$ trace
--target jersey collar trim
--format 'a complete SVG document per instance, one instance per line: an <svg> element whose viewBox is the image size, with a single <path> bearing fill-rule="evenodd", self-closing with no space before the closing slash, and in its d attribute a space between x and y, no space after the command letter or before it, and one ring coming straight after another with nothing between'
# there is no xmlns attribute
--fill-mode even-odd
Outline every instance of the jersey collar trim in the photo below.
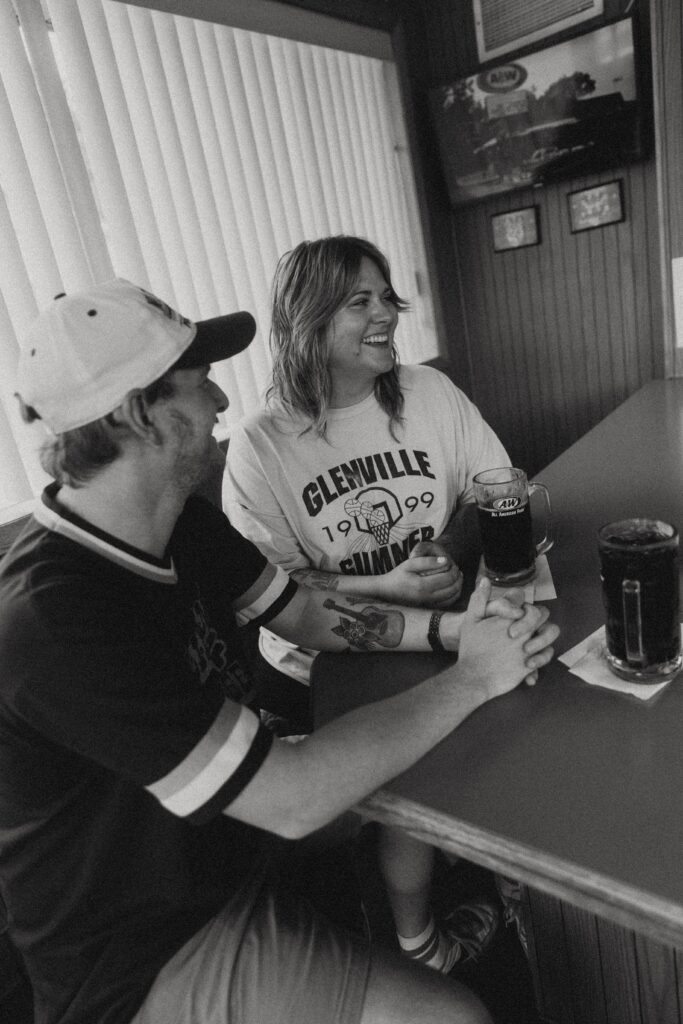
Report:
<svg viewBox="0 0 683 1024"><path fill-rule="evenodd" d="M68 516L55 499L55 492L52 487L48 487L33 512L34 517L41 525L55 533L66 537L125 569L152 581L167 584L176 584L177 574L172 558L167 565L146 559L119 545L114 537L93 532L87 528L88 524L81 520L77 523Z"/></svg>

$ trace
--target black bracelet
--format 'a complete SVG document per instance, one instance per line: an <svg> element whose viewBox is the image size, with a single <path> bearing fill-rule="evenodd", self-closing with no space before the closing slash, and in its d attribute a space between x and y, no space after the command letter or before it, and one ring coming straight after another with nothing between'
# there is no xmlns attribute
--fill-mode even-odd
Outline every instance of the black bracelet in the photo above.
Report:
<svg viewBox="0 0 683 1024"><path fill-rule="evenodd" d="M443 612L439 611L433 611L430 617L427 635L428 642L433 650L439 652L445 652L445 648L442 643L440 638L439 627Z"/></svg>

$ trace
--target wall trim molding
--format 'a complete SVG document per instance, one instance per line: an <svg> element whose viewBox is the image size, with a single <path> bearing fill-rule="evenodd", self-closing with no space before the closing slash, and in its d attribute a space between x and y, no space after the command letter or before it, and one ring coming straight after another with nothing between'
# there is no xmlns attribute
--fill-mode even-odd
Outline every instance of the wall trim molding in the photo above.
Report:
<svg viewBox="0 0 683 1024"><path fill-rule="evenodd" d="M327 47L383 60L394 60L390 33L272 0L173 0L118 0L130 4L233 27Z"/></svg>

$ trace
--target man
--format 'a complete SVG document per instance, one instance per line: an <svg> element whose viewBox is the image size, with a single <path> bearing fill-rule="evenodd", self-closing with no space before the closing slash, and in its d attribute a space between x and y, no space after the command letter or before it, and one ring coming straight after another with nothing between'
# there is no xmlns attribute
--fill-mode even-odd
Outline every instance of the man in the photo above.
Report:
<svg viewBox="0 0 683 1024"><path fill-rule="evenodd" d="M286 860L295 841L319 829L418 758L485 701L512 688L550 660L556 632L543 609L490 600L488 583L477 591L465 616L445 612L439 623L425 610L344 601L348 614L325 606L325 594L295 584L233 530L221 512L193 494L205 468L215 419L228 400L208 375L210 363L236 354L250 342L256 325L246 312L193 324L144 290L119 279L53 302L29 330L20 360L18 393L26 420L41 418L54 436L43 450L43 464L55 480L0 569L0 879L14 941L23 955L34 990L36 1024L228 1024L283 1022L488 1022L488 1012L464 987L377 951L333 926L286 890ZM426 649L435 644L460 651L458 664L407 693L347 715L296 745L278 740L260 723L240 648L239 625L260 622L294 642L329 651Z"/></svg>

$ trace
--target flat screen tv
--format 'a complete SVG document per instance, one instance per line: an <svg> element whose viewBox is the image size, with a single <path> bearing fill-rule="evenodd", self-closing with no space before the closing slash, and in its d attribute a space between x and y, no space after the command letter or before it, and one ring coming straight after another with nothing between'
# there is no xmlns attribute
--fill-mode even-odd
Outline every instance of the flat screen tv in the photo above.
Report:
<svg viewBox="0 0 683 1024"><path fill-rule="evenodd" d="M645 157L648 144L647 106L635 52L633 19L628 17L579 36L491 67L431 91L431 107L451 202L456 205L480 200L495 194L608 169Z"/></svg>

